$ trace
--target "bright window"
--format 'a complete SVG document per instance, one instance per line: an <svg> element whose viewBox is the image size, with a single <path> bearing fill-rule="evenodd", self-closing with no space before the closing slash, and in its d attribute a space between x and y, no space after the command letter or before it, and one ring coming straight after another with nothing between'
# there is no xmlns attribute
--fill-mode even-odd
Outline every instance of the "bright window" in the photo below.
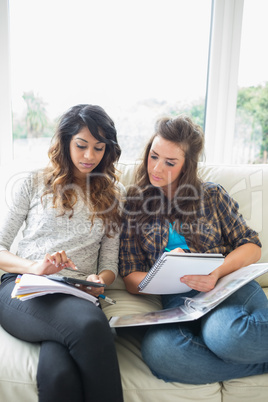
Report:
<svg viewBox="0 0 268 402"><path fill-rule="evenodd" d="M71 106L80 103L100 104L115 121L122 150L122 160L139 158L144 144L153 132L155 120L161 115L186 113L192 115L197 123L203 125L204 119L211 12L211 0L100 0L96 1L82 0L10 0L10 22L12 102L13 121L14 155L15 159L29 157L36 159L43 157L52 135L57 118Z"/></svg>
<svg viewBox="0 0 268 402"><path fill-rule="evenodd" d="M238 82L238 92L236 122L233 151L232 159L234 163L268 163L268 61L266 47L267 47L268 29L267 21L268 9L268 4L267 0L244 0L244 6L240 60Z"/></svg>

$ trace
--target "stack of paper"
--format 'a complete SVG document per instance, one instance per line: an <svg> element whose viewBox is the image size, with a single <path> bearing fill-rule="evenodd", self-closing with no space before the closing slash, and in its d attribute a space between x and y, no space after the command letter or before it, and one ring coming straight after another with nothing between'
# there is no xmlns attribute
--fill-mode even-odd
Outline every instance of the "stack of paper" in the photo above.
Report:
<svg viewBox="0 0 268 402"><path fill-rule="evenodd" d="M24 274L21 276L19 275L16 281L16 283L11 295L12 298L17 298L23 301L36 297L42 296L47 294L58 293L70 294L90 301L96 305L99 305L98 299L95 297L83 291L78 289L74 286L55 281L48 278L44 276L35 275L31 274Z"/></svg>

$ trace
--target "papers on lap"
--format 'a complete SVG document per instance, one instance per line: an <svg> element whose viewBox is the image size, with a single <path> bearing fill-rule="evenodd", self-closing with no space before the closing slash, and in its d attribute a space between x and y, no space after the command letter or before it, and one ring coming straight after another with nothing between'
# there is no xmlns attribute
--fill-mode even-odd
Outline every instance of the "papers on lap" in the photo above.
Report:
<svg viewBox="0 0 268 402"><path fill-rule="evenodd" d="M156 294L172 294L183 293L191 290L187 285L180 282L180 278L185 275L207 275L222 264L224 260L223 254L186 253L164 252L149 271L145 278L141 282L138 287L141 293Z"/></svg>
<svg viewBox="0 0 268 402"><path fill-rule="evenodd" d="M47 294L58 293L70 294L75 296L89 301L95 304L95 305L99 305L98 299L95 297L83 291L78 289L74 286L52 280L44 276L35 275L31 274L25 274L20 277L15 285L11 295L12 298L17 298L21 300L21 301L28 300L32 298L42 296Z"/></svg>
<svg viewBox="0 0 268 402"><path fill-rule="evenodd" d="M146 313L126 315L119 317L111 317L109 322L111 327L122 327L160 324L169 323L175 323L195 320L201 317L210 311L226 299L237 290L247 283L268 271L268 263L261 263L257 264L253 264L233 272L220 279L214 289L208 292L202 292L191 298L184 298L184 304L175 308L150 312Z"/></svg>

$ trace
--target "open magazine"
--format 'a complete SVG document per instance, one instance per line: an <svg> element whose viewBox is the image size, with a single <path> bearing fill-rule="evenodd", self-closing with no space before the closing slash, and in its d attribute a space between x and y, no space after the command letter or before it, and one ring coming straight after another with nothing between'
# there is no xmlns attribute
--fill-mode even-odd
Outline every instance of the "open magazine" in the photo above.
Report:
<svg viewBox="0 0 268 402"><path fill-rule="evenodd" d="M220 279L214 289L208 292L201 292L191 298L184 297L184 304L178 307L170 309L156 311L145 313L126 315L119 317L111 317L109 321L111 327L118 327L137 326L170 323L175 323L195 320L203 316L218 305L241 287L252 280L268 271L268 263L259 263L244 267L227 275Z"/></svg>

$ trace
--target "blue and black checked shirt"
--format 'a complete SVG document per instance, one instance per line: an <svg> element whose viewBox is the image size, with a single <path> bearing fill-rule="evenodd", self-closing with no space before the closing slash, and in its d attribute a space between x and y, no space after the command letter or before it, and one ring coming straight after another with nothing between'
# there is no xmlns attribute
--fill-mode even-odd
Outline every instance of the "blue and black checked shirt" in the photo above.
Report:
<svg viewBox="0 0 268 402"><path fill-rule="evenodd" d="M191 243L188 228L182 223L181 229L191 253L192 252L207 253L220 253L226 255L241 245L248 243L254 243L261 247L261 243L256 232L248 227L244 219L238 210L238 204L226 191L221 185L210 183L204 183L202 189L200 203L200 208L197 214L196 225L193 226L192 230L198 230L199 236L198 246L194 247ZM136 223L135 217L124 214L124 218L121 239L119 265L119 272L122 277L126 276L133 272L138 271L147 272L153 265L157 259L163 252L168 242L169 228L169 221L161 223L160 219L152 219L151 223L143 227L139 227ZM135 230L128 230L131 226Z"/></svg>

